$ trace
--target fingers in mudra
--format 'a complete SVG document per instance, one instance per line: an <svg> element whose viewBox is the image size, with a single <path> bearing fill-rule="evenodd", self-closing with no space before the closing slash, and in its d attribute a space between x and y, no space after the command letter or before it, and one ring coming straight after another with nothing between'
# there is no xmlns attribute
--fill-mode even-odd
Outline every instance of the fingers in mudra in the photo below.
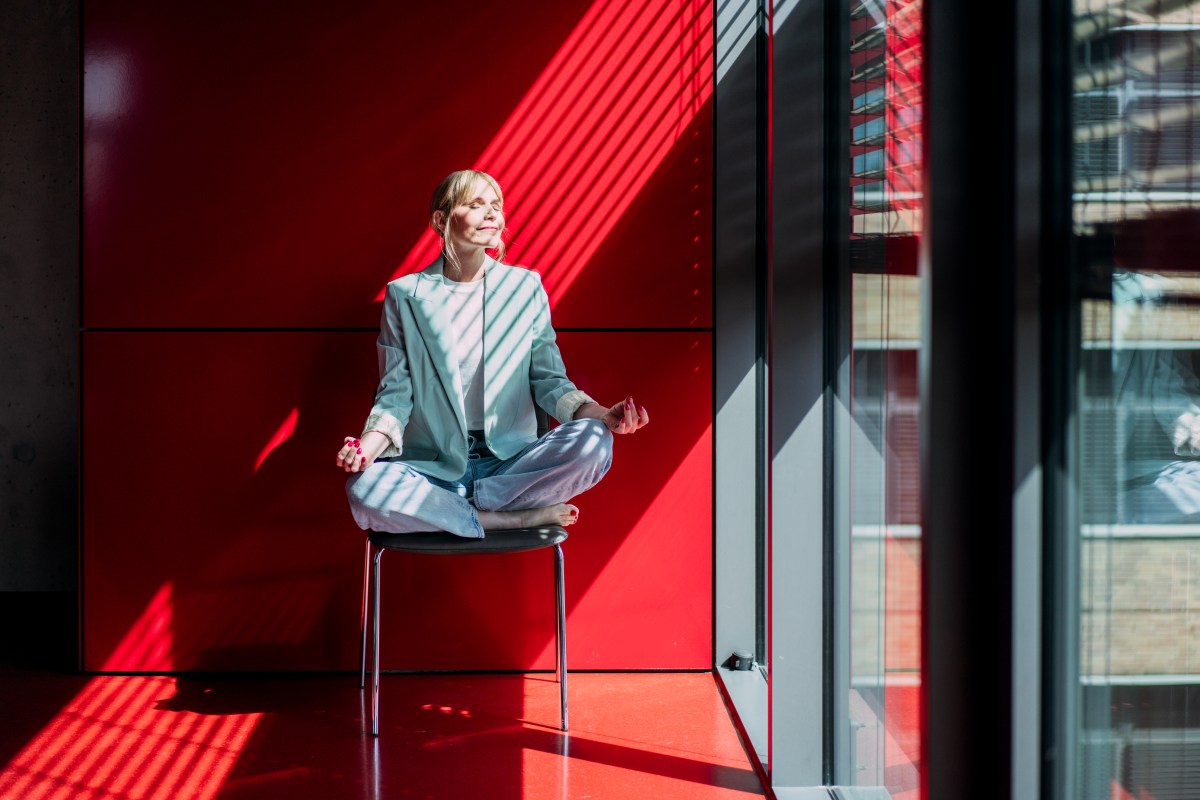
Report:
<svg viewBox="0 0 1200 800"><path fill-rule="evenodd" d="M336 465L348 472L358 471L362 466L365 461L362 451L360 440L354 437L345 437L343 446L339 451L337 456Z"/></svg>
<svg viewBox="0 0 1200 800"><path fill-rule="evenodd" d="M621 402L611 407L608 411L605 421L610 430L616 433L625 433L625 403Z"/></svg>
<svg viewBox="0 0 1200 800"><path fill-rule="evenodd" d="M620 434L632 433L649 423L649 415L645 408L636 406L631 396L610 408L605 416L605 423L613 433Z"/></svg>

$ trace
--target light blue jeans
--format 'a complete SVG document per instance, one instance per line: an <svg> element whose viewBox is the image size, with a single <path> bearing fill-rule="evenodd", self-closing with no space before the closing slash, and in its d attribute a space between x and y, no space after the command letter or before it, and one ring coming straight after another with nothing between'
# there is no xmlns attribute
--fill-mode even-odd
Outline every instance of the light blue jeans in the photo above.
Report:
<svg viewBox="0 0 1200 800"><path fill-rule="evenodd" d="M472 538L483 538L484 532L478 520L478 510L502 511L544 507L565 502L597 484L611 466L613 436L600 420L586 419L563 423L510 459L502 461L486 449L479 431L469 433L467 470L457 481L445 481L424 474L399 461L379 461L348 478L346 488L353 517L360 528L397 533L441 530Z"/></svg>

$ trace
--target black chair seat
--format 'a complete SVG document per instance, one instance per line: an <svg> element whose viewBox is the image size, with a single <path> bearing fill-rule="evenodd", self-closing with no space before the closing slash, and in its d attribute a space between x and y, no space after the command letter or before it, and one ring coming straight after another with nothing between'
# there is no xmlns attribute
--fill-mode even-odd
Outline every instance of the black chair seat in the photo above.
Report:
<svg viewBox="0 0 1200 800"><path fill-rule="evenodd" d="M401 552L452 555L511 553L530 551L559 545L569 537L566 530L558 525L541 527L491 531L482 539L468 538L445 532L413 533L403 533L369 532L369 540L374 547Z"/></svg>
<svg viewBox="0 0 1200 800"><path fill-rule="evenodd" d="M568 727L566 640L566 610L564 560L561 545L569 535L561 526L542 527L491 531L483 539L467 538L444 532L410 533L402 534L368 531L365 546L361 641L360 686L366 688L367 642L368 616L372 623L373 636L370 734L379 735L380 647L380 596L381 564L383 553L389 550L403 552L442 555L493 554L512 553L552 548L554 552L556 621L556 676L560 686L561 728L565 732Z"/></svg>

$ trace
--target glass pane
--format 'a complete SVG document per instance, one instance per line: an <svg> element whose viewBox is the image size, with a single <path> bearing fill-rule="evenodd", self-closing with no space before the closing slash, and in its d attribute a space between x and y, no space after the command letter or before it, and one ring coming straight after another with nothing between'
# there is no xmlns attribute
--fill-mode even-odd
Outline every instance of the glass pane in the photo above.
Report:
<svg viewBox="0 0 1200 800"><path fill-rule="evenodd" d="M849 415L838 419L850 428L837 437L849 450L849 479L843 535L850 543L850 757L847 765L853 774L838 777L839 783L887 787L894 799L918 797L920 641L919 574L920 549L917 360L920 331L917 242L920 231L921 9L919 0L852 3L850 24L851 292Z"/></svg>
<svg viewBox="0 0 1200 800"><path fill-rule="evenodd" d="M1075 781L1079 798L1200 798L1200 379L1200 14L1200 3L1090 0L1075 5L1074 194L1073 211L1082 296L1077 473L1079 483L1080 631L1080 717Z"/></svg>

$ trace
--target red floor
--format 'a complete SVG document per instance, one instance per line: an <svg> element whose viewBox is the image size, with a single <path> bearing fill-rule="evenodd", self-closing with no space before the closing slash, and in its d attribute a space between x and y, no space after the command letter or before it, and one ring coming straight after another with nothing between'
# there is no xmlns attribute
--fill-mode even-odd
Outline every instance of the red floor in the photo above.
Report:
<svg viewBox="0 0 1200 800"><path fill-rule="evenodd" d="M248 800L252 798L428 798L510 800L518 798L744 798L763 794L709 673L579 673L570 675L571 734L558 731L558 687L552 675L388 675L383 678L380 738L363 735L362 695L350 677L284 678L57 677L32 673L0 673L6 724L0 727L0 799L45 800L112 798Z"/></svg>

